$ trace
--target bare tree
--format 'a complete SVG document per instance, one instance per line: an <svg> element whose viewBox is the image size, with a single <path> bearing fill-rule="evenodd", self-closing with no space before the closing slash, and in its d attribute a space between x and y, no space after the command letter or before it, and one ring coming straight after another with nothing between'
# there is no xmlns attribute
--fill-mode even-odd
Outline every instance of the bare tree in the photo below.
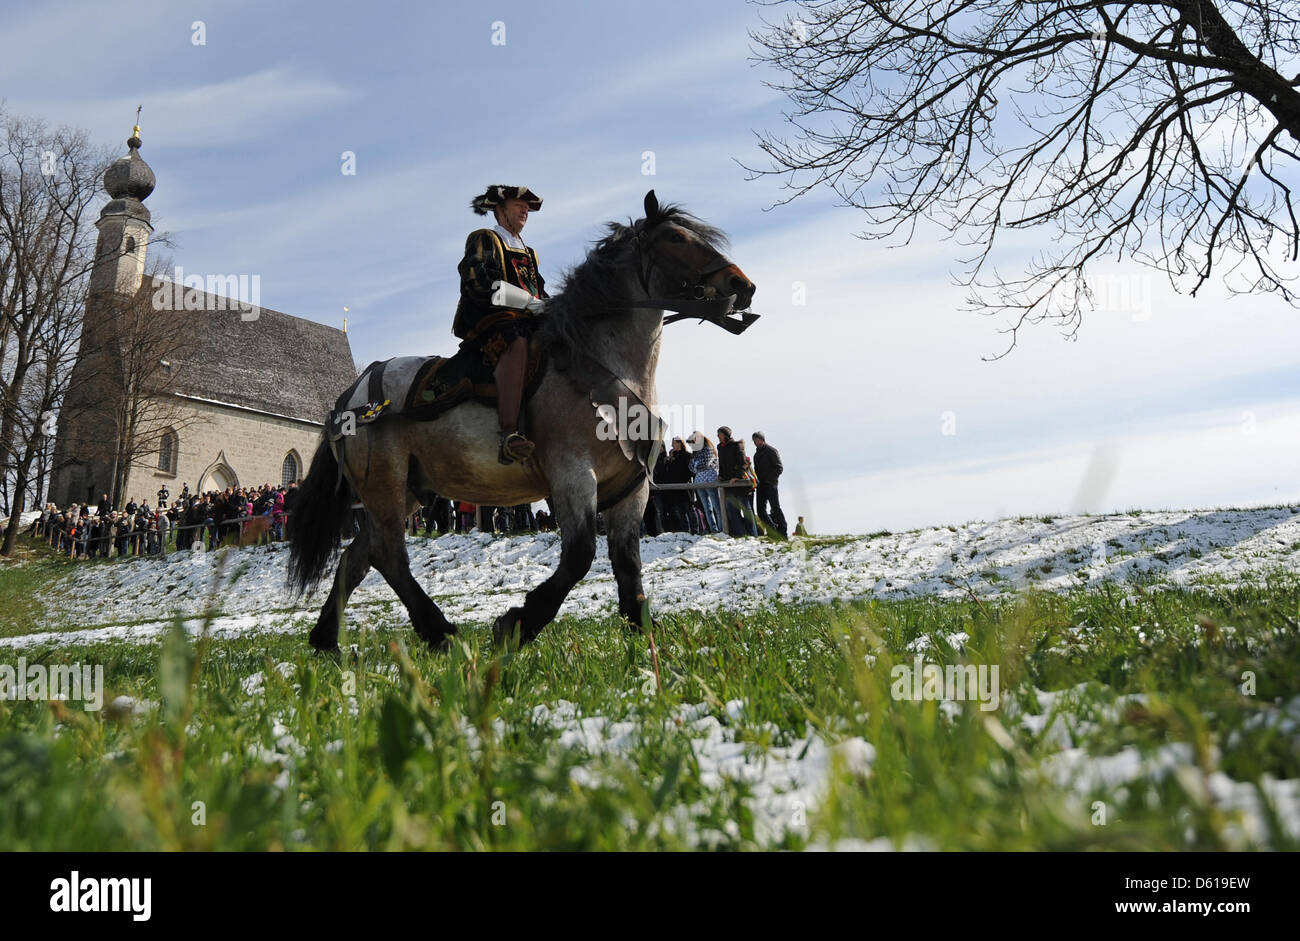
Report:
<svg viewBox="0 0 1300 941"><path fill-rule="evenodd" d="M93 231L89 210L109 156L91 147L83 132L66 129L51 131L42 122L12 117L0 111L0 306L0 495L10 518L0 553L9 554L26 497L32 464L44 447L51 419L66 386L76 348L87 274L93 261Z"/></svg>
<svg viewBox="0 0 1300 941"><path fill-rule="evenodd" d="M793 137L759 134L770 164L749 170L784 177L792 199L824 184L868 216L864 237L909 240L919 222L932 219L972 249L961 278L976 309L1009 313L1008 352L1026 323L1053 322L1072 338L1091 299L1084 268L1102 257L1131 258L1167 273L1174 287L1194 294L1214 276L1236 293L1271 292L1294 304L1300 229L1291 193L1300 142L1300 75L1291 78L1300 48L1300 3L1253 0L1187 0L1163 2L1066 2L1060 0L786 0L795 10L752 35L759 57L785 74L772 85L793 100ZM993 270L995 246L1004 230L1040 230L1047 245L1018 278L1004 279Z"/></svg>

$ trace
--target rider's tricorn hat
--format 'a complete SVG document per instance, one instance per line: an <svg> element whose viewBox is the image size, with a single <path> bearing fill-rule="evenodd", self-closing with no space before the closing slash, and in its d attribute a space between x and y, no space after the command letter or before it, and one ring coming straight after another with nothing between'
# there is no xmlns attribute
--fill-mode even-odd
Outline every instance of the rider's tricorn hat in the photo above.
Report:
<svg viewBox="0 0 1300 941"><path fill-rule="evenodd" d="M508 199L520 199L525 200L530 211L536 212L540 210L542 203L542 199L526 187L495 184L488 186L486 192L473 198L471 202L471 207L476 214L485 215L497 207L503 205Z"/></svg>

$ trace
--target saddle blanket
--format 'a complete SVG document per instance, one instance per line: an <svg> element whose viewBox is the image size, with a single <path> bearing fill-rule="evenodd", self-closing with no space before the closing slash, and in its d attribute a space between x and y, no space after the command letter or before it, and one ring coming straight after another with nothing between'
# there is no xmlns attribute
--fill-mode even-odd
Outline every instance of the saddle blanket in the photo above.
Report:
<svg viewBox="0 0 1300 941"><path fill-rule="evenodd" d="M326 425L330 441L354 432L356 426L370 423L391 415L400 415L417 420L432 420L465 401L472 399L495 408L497 391L492 371L483 363L480 354L457 354L450 357L397 357L370 364L337 400ZM525 402L540 384L542 360L540 345L534 341L529 343L524 395Z"/></svg>

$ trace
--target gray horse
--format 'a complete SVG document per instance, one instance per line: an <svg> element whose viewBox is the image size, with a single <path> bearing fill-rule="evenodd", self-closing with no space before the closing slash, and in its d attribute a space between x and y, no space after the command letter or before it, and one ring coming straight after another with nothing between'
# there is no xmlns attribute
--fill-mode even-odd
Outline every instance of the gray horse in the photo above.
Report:
<svg viewBox="0 0 1300 941"><path fill-rule="evenodd" d="M496 642L530 642L556 615L566 595L589 570L596 553L596 512L603 512L621 613L634 628L640 626L643 595L639 546L641 522L649 490L647 466L660 434L657 417L648 422L648 434L611 426L611 416L640 415L656 401L655 376L665 309L711 321L737 334L757 315L746 313L741 324L728 314L750 306L756 286L720 252L724 235L675 206L659 206L652 190L645 198L645 217L628 226L610 222L607 234L567 276L561 291L547 302L537 334L546 354L541 380L526 406L535 452L527 464L500 464L496 410L471 400L432 420L414 421L400 414L385 416L335 440L322 435L289 526L289 581L301 593L320 581L337 552L354 503L361 501L355 536L338 561L333 588L308 639L317 650L336 650L343 606L373 565L405 605L417 635L435 647L456 630L411 574L405 540L404 519L434 495L502 507L551 498L562 536L559 568L493 624Z"/></svg>

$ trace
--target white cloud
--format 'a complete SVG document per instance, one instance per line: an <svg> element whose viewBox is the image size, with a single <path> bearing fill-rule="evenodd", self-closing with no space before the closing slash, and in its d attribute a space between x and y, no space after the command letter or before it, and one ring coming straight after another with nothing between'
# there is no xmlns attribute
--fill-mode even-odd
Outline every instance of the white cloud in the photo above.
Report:
<svg viewBox="0 0 1300 941"><path fill-rule="evenodd" d="M45 116L54 121L86 128L98 138L115 141L128 135L137 104L145 103L142 138L148 142L151 133L164 134L167 147L177 149L243 144L283 132L294 120L359 99L361 91L292 67L275 66L219 82L160 88L141 83L130 94L99 98L80 96L75 99L12 101L13 110Z"/></svg>

